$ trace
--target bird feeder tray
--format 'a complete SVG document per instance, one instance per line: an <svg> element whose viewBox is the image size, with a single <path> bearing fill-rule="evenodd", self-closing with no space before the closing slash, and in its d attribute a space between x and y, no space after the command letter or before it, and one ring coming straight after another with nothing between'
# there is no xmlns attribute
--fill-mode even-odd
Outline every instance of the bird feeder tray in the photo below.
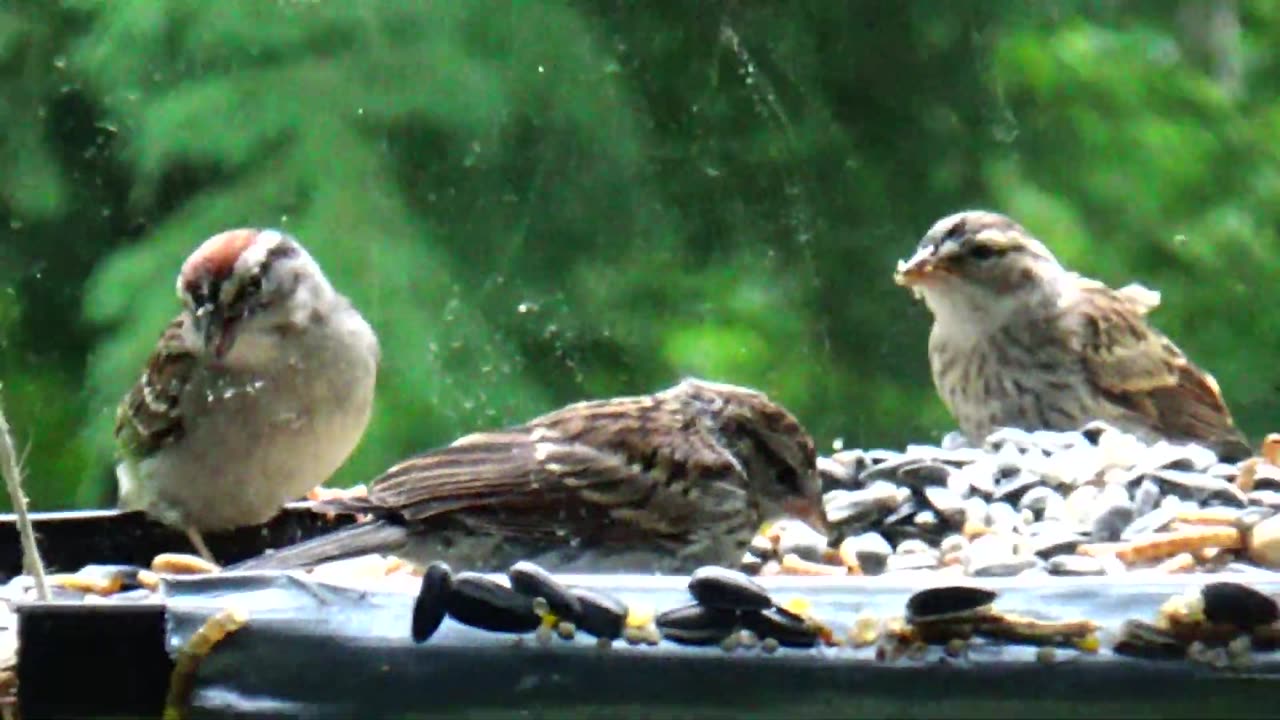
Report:
<svg viewBox="0 0 1280 720"><path fill-rule="evenodd" d="M475 629L448 618L425 643L416 643L409 634L420 580L407 573L335 584L298 573L254 572L165 579L162 592L137 601L122 597L91 603L19 603L19 706L24 718L156 715L163 706L175 718L577 717L581 716L754 718L905 717L1262 717L1272 712L1280 685L1280 653L1247 646L1224 664L1214 638L1176 657L1125 656L1114 651L1126 623L1157 623L1175 597L1194 596L1216 576L990 579L939 599L920 590L953 581L937 577L769 577L756 580L781 607L797 607L830 630L838 645L766 648L764 643L691 647L664 639L656 644L602 643L581 633L570 639L544 633L504 634ZM889 626L912 611L918 624L949 617L970 599L975 606L1044 621L1086 619L1097 625L1097 644L1053 649L974 636L957 649L953 641L886 657L882 640L856 647L853 631L871 617ZM659 613L692 603L686 576L556 575L558 582L604 592L631 607ZM1280 593L1280 575L1263 572L1231 575L1247 601ZM1228 591L1228 600L1204 611L1221 621L1224 607L1250 626L1266 620ZM193 663L192 645L202 646Z"/></svg>

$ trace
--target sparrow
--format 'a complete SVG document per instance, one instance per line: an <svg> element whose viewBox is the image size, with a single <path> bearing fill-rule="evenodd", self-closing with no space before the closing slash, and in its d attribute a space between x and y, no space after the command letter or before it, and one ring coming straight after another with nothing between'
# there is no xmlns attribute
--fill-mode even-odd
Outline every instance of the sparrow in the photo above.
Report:
<svg viewBox="0 0 1280 720"><path fill-rule="evenodd" d="M1200 444L1214 449L1223 460L1234 461L1252 454L1244 435L1235 425L1215 378L1192 363L1172 341L1149 324L1146 316L1159 305L1159 294L1136 284L1117 290L1064 268L1046 246L1008 216L988 211L963 211L940 219L927 231L912 258L898 263L894 279L924 301L934 318L928 346L932 376L939 394L968 439L979 442L998 426L1026 429L1073 430L1099 418L1150 442L1159 439Z"/></svg>
<svg viewBox="0 0 1280 720"><path fill-rule="evenodd" d="M183 309L164 330L141 375L118 406L114 430L121 460L116 467L120 508L141 511L185 532L198 553L212 561L203 533L265 523L285 504L326 481L357 446L370 420L380 349L374 331L346 297L338 293L296 238L274 229L234 229L209 237L183 263L175 285Z"/></svg>
<svg viewBox="0 0 1280 720"><path fill-rule="evenodd" d="M814 441L793 415L758 390L691 378L655 394L579 402L507 429L469 434L447 446L399 461L370 483L366 495L326 503L326 510L369 514L368 520L300 544L274 551L229 568L235 570L295 568L372 552L392 554L420 565L441 559L456 567L497 570L523 558L563 572L600 571L682 572L710 563L736 563L760 527L776 517L793 516L824 526Z"/></svg>

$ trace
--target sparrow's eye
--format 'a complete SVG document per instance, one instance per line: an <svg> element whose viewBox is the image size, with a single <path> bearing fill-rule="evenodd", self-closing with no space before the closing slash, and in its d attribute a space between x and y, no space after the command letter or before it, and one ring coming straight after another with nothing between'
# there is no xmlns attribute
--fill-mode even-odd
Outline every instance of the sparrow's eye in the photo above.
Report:
<svg viewBox="0 0 1280 720"><path fill-rule="evenodd" d="M254 297L260 294L262 287L262 275L253 275L250 279L242 288L242 295L249 297Z"/></svg>
<svg viewBox="0 0 1280 720"><path fill-rule="evenodd" d="M959 243L964 239L967 228L965 220L960 220L951 226L942 237L942 243Z"/></svg>
<svg viewBox="0 0 1280 720"><path fill-rule="evenodd" d="M983 261L993 259L1003 252L989 245L983 244L979 244L971 247L967 253L970 258L979 261Z"/></svg>

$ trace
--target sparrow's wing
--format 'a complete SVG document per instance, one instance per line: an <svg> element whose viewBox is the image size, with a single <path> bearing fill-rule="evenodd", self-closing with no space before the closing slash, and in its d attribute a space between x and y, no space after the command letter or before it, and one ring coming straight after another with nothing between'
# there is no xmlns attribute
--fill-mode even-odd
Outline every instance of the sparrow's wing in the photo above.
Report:
<svg viewBox="0 0 1280 720"><path fill-rule="evenodd" d="M677 404L651 397L636 397L575 404L512 429L469 435L444 448L416 456L397 464L370 484L368 501L412 520L463 510L509 529L598 527L606 521L616 521L662 534L687 532L704 508L704 496L713 486L741 479L743 471L733 456Z"/></svg>
<svg viewBox="0 0 1280 720"><path fill-rule="evenodd" d="M118 406L115 425L115 436L122 453L127 457L138 458L148 456L165 445L180 440L184 431L183 419L179 411L180 397L196 365L192 332L186 314L181 314L167 326L142 375Z"/></svg>
<svg viewBox="0 0 1280 720"><path fill-rule="evenodd" d="M1236 427L1215 379L1192 363L1168 338L1147 324L1144 317L1155 305L1138 296L1100 287L1086 287L1081 294L1078 316L1082 324L1079 339L1088 377L1104 396L1117 405L1141 416L1159 433L1172 439L1199 441L1215 448L1224 458L1246 457L1251 453L1243 435Z"/></svg>

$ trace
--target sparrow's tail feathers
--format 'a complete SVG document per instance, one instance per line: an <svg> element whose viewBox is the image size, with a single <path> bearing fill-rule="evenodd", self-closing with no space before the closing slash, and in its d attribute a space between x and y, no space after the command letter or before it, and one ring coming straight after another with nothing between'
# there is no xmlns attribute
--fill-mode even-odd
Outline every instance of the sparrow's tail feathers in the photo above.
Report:
<svg viewBox="0 0 1280 720"><path fill-rule="evenodd" d="M273 570L284 570L308 568L321 563L372 553L392 553L406 545L408 534L403 526L384 520L376 519L351 526L290 546L266 552L258 556L227 567L226 571Z"/></svg>

